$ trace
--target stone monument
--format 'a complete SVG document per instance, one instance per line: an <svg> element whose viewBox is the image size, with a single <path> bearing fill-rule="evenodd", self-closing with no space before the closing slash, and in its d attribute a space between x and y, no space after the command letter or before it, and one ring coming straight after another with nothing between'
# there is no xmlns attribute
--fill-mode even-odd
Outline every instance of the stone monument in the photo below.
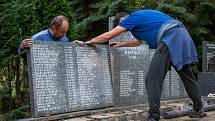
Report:
<svg viewBox="0 0 215 121"><path fill-rule="evenodd" d="M201 72L198 74L198 78L200 87L200 91L202 96L206 96L210 93L215 93L215 42L213 42L203 41L202 44L203 51L202 52L202 68L203 72Z"/></svg>
<svg viewBox="0 0 215 121"><path fill-rule="evenodd" d="M30 99L32 115L35 117L53 114L62 113L81 110L92 109L100 108L109 106L113 106L111 78L110 74L108 56L109 56L108 47L104 45L99 45L95 48L84 46L86 47L81 47L77 45L71 44L65 45L61 43L53 42L34 42L28 54L28 58L30 94Z"/></svg>

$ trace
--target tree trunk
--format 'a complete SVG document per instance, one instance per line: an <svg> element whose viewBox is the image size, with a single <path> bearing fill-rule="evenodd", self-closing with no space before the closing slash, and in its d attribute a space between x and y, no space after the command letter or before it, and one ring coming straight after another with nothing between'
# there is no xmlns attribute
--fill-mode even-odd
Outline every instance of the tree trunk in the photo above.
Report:
<svg viewBox="0 0 215 121"><path fill-rule="evenodd" d="M18 57L15 61L15 78L16 76L15 85L16 95L18 99L19 101L20 99L20 92L21 88L20 90L21 85L20 76L20 60Z"/></svg>
<svg viewBox="0 0 215 121"><path fill-rule="evenodd" d="M11 77L12 73L11 72L12 68L12 64L8 64L7 70L8 71L4 74L7 75L7 79L5 80L8 80L7 85L9 89L9 94L12 95L12 84L11 86L12 78Z"/></svg>

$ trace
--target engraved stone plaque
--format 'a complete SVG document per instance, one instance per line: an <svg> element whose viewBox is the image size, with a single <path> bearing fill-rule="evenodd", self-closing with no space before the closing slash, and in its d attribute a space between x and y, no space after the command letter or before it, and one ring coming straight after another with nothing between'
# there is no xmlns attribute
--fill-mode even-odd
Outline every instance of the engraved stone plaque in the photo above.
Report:
<svg viewBox="0 0 215 121"><path fill-rule="evenodd" d="M111 79L109 67L108 56L108 51L107 46L97 45L97 48L95 49L91 47L87 47L83 48L83 47L76 46L77 60L77 67L80 92L80 101L82 105L83 106L88 109L98 108L112 105L112 92Z"/></svg>
<svg viewBox="0 0 215 121"><path fill-rule="evenodd" d="M206 96L210 93L215 93L215 42L213 42L203 41L202 44L203 51L202 52L202 68L203 72L199 73L198 72L198 76L200 91L202 96Z"/></svg>
<svg viewBox="0 0 215 121"><path fill-rule="evenodd" d="M201 72L199 73L198 74L198 78L200 90L201 96L208 96L209 92L210 93L214 94L215 92L215 72Z"/></svg>
<svg viewBox="0 0 215 121"><path fill-rule="evenodd" d="M134 104L138 104L146 102L145 78L145 75L147 71L149 62L149 49L148 45L140 45L142 46L134 47L113 48L110 49L111 67L113 85L114 97L114 102L116 106L130 105Z"/></svg>
<svg viewBox="0 0 215 121"><path fill-rule="evenodd" d="M61 113L67 111L67 92L64 88L66 84L64 76L64 71L65 71L63 67L64 63L63 58L64 60L64 53L63 48L65 47L61 44L55 43L50 44L48 43L44 44L34 43L31 49L30 50L30 58L28 58L29 75L30 79L29 78L31 91L30 97L31 95L31 111L33 111L33 115L37 116L43 114L49 114L50 110L53 113Z"/></svg>
<svg viewBox="0 0 215 121"><path fill-rule="evenodd" d="M127 105L138 104L146 102L147 98L146 90L145 85L145 75L147 71L149 64L149 46L147 45L140 45L142 46L134 47L113 48L110 49L110 55L111 67L112 77L114 96L114 102L115 106L120 106ZM134 38L130 31L126 32L125 32L118 36L110 40L110 44L112 42L123 42L128 41ZM114 17L110 17L109 20L109 31L113 29L113 23Z"/></svg>
<svg viewBox="0 0 215 121"><path fill-rule="evenodd" d="M111 79L108 61L109 57L108 47L104 45L99 45L95 48L85 46L80 48L78 45L70 44L65 45L61 43L53 42L34 42L32 46L28 55L29 76L29 80L31 92L31 107L32 115L35 117L53 114L62 113L81 110L98 108L105 107L113 105L112 98L112 90Z"/></svg>
<svg viewBox="0 0 215 121"><path fill-rule="evenodd" d="M203 41L202 44L203 49L202 56L202 68L203 72L215 72L215 42L213 42Z"/></svg>

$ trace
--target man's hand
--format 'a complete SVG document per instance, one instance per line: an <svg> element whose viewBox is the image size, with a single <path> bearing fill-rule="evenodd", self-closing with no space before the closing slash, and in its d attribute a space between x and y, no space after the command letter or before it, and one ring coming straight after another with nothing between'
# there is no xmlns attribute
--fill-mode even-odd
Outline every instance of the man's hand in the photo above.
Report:
<svg viewBox="0 0 215 121"><path fill-rule="evenodd" d="M32 46L32 42L34 42L30 39L25 39L21 41L20 44L20 48L25 49L23 48L28 48Z"/></svg>
<svg viewBox="0 0 215 121"><path fill-rule="evenodd" d="M96 44L91 41L93 40L91 40L86 42L83 44L89 45L93 47L96 47Z"/></svg>
<svg viewBox="0 0 215 121"><path fill-rule="evenodd" d="M120 42L113 42L108 45L113 48L120 47Z"/></svg>
<svg viewBox="0 0 215 121"><path fill-rule="evenodd" d="M83 41L75 40L71 43L76 43L80 46L84 46L85 43Z"/></svg>

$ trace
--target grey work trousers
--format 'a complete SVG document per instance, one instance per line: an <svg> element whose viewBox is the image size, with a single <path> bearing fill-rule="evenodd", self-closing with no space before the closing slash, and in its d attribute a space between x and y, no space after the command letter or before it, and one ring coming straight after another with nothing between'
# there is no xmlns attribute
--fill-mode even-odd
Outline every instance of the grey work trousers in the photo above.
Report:
<svg viewBox="0 0 215 121"><path fill-rule="evenodd" d="M161 42L158 46L155 52L150 64L149 69L146 75L146 87L148 98L149 105L149 109L148 113L150 118L160 119L160 112L159 110L160 106L160 101L161 95L164 79L168 70L171 65L171 60L169 54L168 48L164 42ZM177 71L177 72L182 80L188 95L191 99L193 103L193 109L198 110L200 110L202 107L202 103L199 88L198 82L195 77L192 71L191 66L189 63L188 65L184 65L183 68L179 71Z"/></svg>

